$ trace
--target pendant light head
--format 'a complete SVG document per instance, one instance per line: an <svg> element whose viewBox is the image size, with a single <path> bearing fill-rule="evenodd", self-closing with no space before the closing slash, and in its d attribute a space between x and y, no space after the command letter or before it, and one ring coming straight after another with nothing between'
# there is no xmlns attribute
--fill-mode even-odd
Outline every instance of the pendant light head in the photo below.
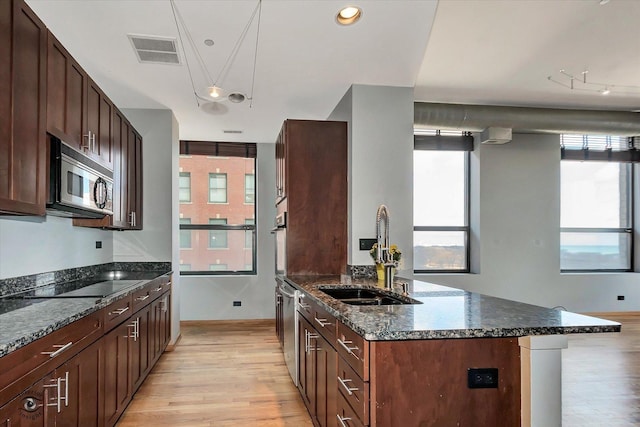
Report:
<svg viewBox="0 0 640 427"><path fill-rule="evenodd" d="M208 92L210 97L216 99L221 98L222 94L222 89L219 87L215 85L208 87Z"/></svg>

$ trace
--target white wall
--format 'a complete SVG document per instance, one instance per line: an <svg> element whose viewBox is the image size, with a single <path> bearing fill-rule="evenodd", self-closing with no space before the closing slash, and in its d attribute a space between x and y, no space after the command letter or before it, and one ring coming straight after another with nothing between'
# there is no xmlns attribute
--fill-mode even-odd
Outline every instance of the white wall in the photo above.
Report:
<svg viewBox="0 0 640 427"><path fill-rule="evenodd" d="M270 233L276 213L274 205L275 197L275 145L270 143L258 143L257 148L256 176L257 184L257 237L258 253L257 276L181 276L181 320L260 319L275 318L274 299L275 282L274 277L274 238ZM241 301L242 305L238 307L233 307L233 301ZM177 181L178 174L174 176Z"/></svg>
<svg viewBox="0 0 640 427"><path fill-rule="evenodd" d="M410 250L412 239L412 229L402 225L412 224L413 124L413 89L406 87L392 87L353 85L329 116L330 120L343 120L349 122L349 165L348 176L349 180L348 263L352 265L374 264L368 252L359 250L359 238L376 238L375 222L378 205L385 204L389 210L390 220L390 241L405 249L403 253L403 262L399 269L402 274L405 268L411 269L413 256Z"/></svg>
<svg viewBox="0 0 640 427"><path fill-rule="evenodd" d="M175 254L172 248L172 241L177 231L177 215L175 211L177 196L177 188L178 130L178 124L171 110L155 109L124 109L123 112L143 138L143 231L114 232L113 243L113 261L131 261L146 262L150 261L169 262L174 260ZM180 279L178 274L174 274L172 298L172 344L178 338L180 330ZM178 271L176 262L173 271Z"/></svg>
<svg viewBox="0 0 640 427"><path fill-rule="evenodd" d="M87 228L73 227L71 218L54 217L50 215L45 217L34 217L0 216L0 279L8 278L111 262L113 258L113 247L112 232ZM96 249L96 241L102 241L102 249Z"/></svg>
<svg viewBox="0 0 640 427"><path fill-rule="evenodd" d="M416 279L448 285L485 294L551 307L560 306L577 312L640 311L640 280L636 273L561 274L559 265L560 189L560 160L559 135L514 134L512 142L504 145L477 145L471 156L471 274L431 274L415 275ZM403 250L404 276L412 276L413 218L412 196L413 104L411 89L354 85L337 105L328 119L349 121L349 265L373 265L367 253L357 249L358 238L375 237L375 214L377 206L382 202L389 207L391 220L391 240ZM625 295L625 301L617 301L617 295ZM640 197L636 185L636 198Z"/></svg>

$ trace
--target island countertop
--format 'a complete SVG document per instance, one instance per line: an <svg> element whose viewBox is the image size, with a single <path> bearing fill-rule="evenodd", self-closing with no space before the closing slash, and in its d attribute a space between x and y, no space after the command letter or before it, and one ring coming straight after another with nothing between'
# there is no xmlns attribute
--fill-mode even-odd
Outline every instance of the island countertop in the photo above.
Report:
<svg viewBox="0 0 640 427"><path fill-rule="evenodd" d="M585 315L513 301L416 280L398 278L394 284L394 292L399 295L402 281L407 284L408 296L420 302L415 304L376 306L361 306L345 304L323 293L319 288L328 287L355 287L376 288L377 281L369 279L352 279L347 276L290 276L282 278L306 294L342 322L364 338L371 341L474 338L493 337L511 337L584 333L620 332L621 327L619 323Z"/></svg>

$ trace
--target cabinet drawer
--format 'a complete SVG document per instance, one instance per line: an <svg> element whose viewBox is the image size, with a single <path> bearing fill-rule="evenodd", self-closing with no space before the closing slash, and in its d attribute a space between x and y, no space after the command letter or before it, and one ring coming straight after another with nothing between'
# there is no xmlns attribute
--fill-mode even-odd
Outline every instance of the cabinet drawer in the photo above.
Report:
<svg viewBox="0 0 640 427"><path fill-rule="evenodd" d="M97 311L86 316L31 343L26 346L0 358L0 405L19 393L48 372L63 364L67 360L102 336L103 320L103 311Z"/></svg>
<svg viewBox="0 0 640 427"><path fill-rule="evenodd" d="M347 402L342 394L338 394L337 403L337 408L336 421L338 427L364 427L365 425L359 418Z"/></svg>
<svg viewBox="0 0 640 427"><path fill-rule="evenodd" d="M336 346L336 339L337 321L335 317L326 311L322 308L315 304L313 306L314 312L313 319L313 325L321 334L332 346Z"/></svg>
<svg viewBox="0 0 640 427"><path fill-rule="evenodd" d="M165 292L171 289L171 282L168 277L163 276L159 278L148 284L145 288L149 288L149 290L151 297L151 301L157 298Z"/></svg>
<svg viewBox="0 0 640 427"><path fill-rule="evenodd" d="M337 387L344 398L349 404L357 415L360 420L365 424L369 424L369 383L362 380L351 367L342 357L338 357Z"/></svg>
<svg viewBox="0 0 640 427"><path fill-rule="evenodd" d="M141 308L149 304L152 300L152 293L151 286L147 285L141 289L137 291L132 294L132 312L136 312Z"/></svg>
<svg viewBox="0 0 640 427"><path fill-rule="evenodd" d="M132 315L132 297L131 295L114 302L104 309L104 331L105 333L126 320Z"/></svg>
<svg viewBox="0 0 640 427"><path fill-rule="evenodd" d="M336 348L338 353L354 370L363 380L369 381L369 342L365 340L340 321L338 324L338 333L336 341Z"/></svg>
<svg viewBox="0 0 640 427"><path fill-rule="evenodd" d="M304 293L299 294L297 304L298 310L308 321L313 322L314 309L315 305Z"/></svg>

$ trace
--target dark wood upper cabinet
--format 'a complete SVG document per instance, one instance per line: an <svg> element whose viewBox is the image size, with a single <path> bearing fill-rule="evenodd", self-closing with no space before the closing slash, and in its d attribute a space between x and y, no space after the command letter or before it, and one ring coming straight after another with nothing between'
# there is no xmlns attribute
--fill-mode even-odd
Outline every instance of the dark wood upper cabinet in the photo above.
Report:
<svg viewBox="0 0 640 427"><path fill-rule="evenodd" d="M111 149L113 160L114 193L113 198L113 215L108 215L101 219L74 219L73 224L77 226L123 230L142 230L142 138L124 116L115 106L111 105L112 110L110 131L111 137Z"/></svg>
<svg viewBox="0 0 640 427"><path fill-rule="evenodd" d="M346 122L327 121L285 120L276 145L276 156L280 196L277 196L277 213L287 212L286 239L286 275L307 274L344 274L346 269L347 253L347 128Z"/></svg>
<svg viewBox="0 0 640 427"><path fill-rule="evenodd" d="M5 59L0 63L0 90L3 95L0 100L0 212L18 214L44 215L46 198L46 142L45 135L46 60L47 40L45 26L22 0L2 1L0 7L0 56Z"/></svg>
<svg viewBox="0 0 640 427"><path fill-rule="evenodd" d="M48 31L48 46L47 61L48 65L47 82L47 131L79 151L108 168L113 168L113 149L112 124L113 104L96 84L55 37L52 33Z"/></svg>

